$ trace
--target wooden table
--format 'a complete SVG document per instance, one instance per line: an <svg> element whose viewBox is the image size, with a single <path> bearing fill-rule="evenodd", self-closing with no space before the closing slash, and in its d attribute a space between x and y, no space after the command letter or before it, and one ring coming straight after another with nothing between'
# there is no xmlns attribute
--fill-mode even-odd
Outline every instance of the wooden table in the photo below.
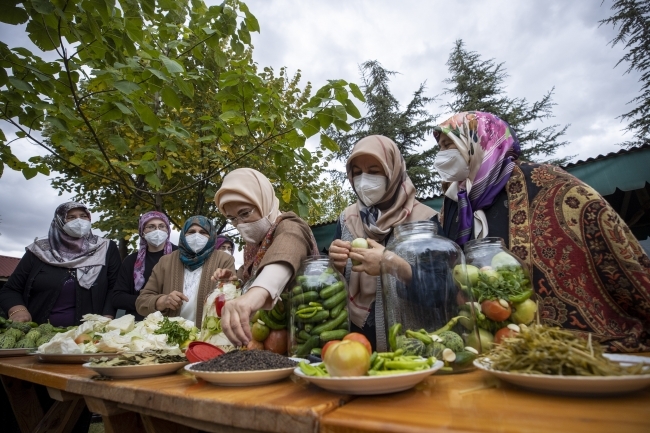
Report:
<svg viewBox="0 0 650 433"><path fill-rule="evenodd" d="M189 374L180 374L149 378L126 380L101 381L90 379L96 374L80 365L40 363L32 356L0 359L0 374L10 396L19 397L13 399L12 405L20 423L28 415L35 398L29 391L29 384L37 384L47 386L52 397L63 402L74 402L83 396L90 410L103 416L107 432L118 431L122 433L145 430L149 432L166 431L178 432L200 430L218 432L318 432L319 417L347 402L351 397L330 393L307 385L296 378L262 386L250 387L224 387L214 386ZM31 413L26 431L35 431L39 414Z"/></svg>
<svg viewBox="0 0 650 433"><path fill-rule="evenodd" d="M601 398L565 397L528 392L503 383L482 371L446 376L432 376L412 390L389 395L352 397L329 393L296 378L265 386L232 388L214 386L185 373L146 379L103 381L91 380L94 373L78 365L37 363L33 357L0 359L0 372L3 382L17 402L14 408L18 416L25 417L34 398L29 391L30 384L47 385L52 396L60 402L59 418L65 421L73 416L82 396L90 409L104 417L106 432L163 431L183 432L197 429L215 432L241 433L254 431L346 433L375 431L409 433L444 431L449 432L625 432L650 432L650 389L619 397ZM38 430L39 414L31 412L31 427L24 431L46 431L42 421Z"/></svg>

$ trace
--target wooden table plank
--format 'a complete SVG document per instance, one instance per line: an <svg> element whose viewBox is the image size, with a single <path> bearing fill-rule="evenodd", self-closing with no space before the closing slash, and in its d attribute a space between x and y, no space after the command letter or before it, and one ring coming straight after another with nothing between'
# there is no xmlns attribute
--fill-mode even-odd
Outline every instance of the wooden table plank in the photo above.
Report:
<svg viewBox="0 0 650 433"><path fill-rule="evenodd" d="M187 373L150 378L127 380L99 381L89 379L96 374L80 365L40 363L31 357L0 359L0 374L18 378L68 392L167 414L194 420L252 430L286 433L301 432L317 432L320 416L337 408L350 400L349 396L326 392L310 386L295 378L267 385L251 387L223 387L212 385Z"/></svg>
<svg viewBox="0 0 650 433"><path fill-rule="evenodd" d="M400 433L447 432L561 432L587 433L621 431L628 433L650 431L650 390L615 397L599 398L568 397L530 392L503 383L481 370L465 374L444 376L432 376L412 390L388 395L359 397L342 407L323 416L321 420L321 433L391 432Z"/></svg>

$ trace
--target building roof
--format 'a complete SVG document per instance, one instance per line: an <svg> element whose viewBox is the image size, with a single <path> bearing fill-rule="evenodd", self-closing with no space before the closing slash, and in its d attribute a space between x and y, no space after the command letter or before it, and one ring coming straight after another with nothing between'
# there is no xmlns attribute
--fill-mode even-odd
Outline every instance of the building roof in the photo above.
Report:
<svg viewBox="0 0 650 433"><path fill-rule="evenodd" d="M8 278L13 272L17 266L20 260L20 258L6 256L0 255L0 278Z"/></svg>
<svg viewBox="0 0 650 433"><path fill-rule="evenodd" d="M603 155L602 154L595 157L591 157L584 160L579 160L575 162L569 163L561 167L566 170L578 166L601 160L610 158L622 155L633 153L641 151L645 149L650 149L650 142L649 142L642 145L633 147L626 149L622 149L616 152L611 152L607 154Z"/></svg>

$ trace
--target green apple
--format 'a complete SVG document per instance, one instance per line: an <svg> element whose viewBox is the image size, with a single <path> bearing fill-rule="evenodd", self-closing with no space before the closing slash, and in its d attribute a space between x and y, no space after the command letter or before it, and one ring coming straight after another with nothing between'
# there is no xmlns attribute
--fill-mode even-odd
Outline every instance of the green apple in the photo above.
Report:
<svg viewBox="0 0 650 433"><path fill-rule="evenodd" d="M363 238L355 238L351 243L351 247L354 248L358 248L367 249L369 248L367 240ZM358 261L353 259L352 260L352 266L356 266L362 263Z"/></svg>
<svg viewBox="0 0 650 433"><path fill-rule="evenodd" d="M505 252L499 252L492 258L491 263L492 268L497 269L506 266L514 266L518 267L522 265L511 255Z"/></svg>
<svg viewBox="0 0 650 433"><path fill-rule="evenodd" d="M487 279L489 283L494 284L501 278L497 271L492 268L493 267L487 266L485 266L481 268L480 267L479 274L481 274L488 278Z"/></svg>
<svg viewBox="0 0 650 433"><path fill-rule="evenodd" d="M453 274L454 279L465 291L467 288L464 283L468 281L470 286L475 286L478 282L478 276L479 270L476 266L470 265L465 265L465 272L463 272L463 265L457 265L454 267Z"/></svg>
<svg viewBox="0 0 650 433"><path fill-rule="evenodd" d="M480 352L484 352L490 349L494 341L494 336L488 331L482 328L477 328L478 332L478 340L476 332L472 332L468 335L467 340L467 345L475 349Z"/></svg>
<svg viewBox="0 0 650 433"><path fill-rule="evenodd" d="M513 304L512 306L513 312L510 317L510 320L517 324L524 324L528 325L533 321L537 312L537 304L533 300L529 299L525 301L518 304Z"/></svg>

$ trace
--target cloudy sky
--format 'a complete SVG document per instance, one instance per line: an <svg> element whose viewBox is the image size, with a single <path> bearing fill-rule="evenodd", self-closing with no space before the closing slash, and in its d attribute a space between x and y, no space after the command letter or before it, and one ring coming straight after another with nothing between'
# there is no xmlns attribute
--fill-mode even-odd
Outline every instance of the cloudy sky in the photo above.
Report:
<svg viewBox="0 0 650 433"><path fill-rule="evenodd" d="M260 21L262 32L253 36L254 57L260 66L287 67L291 73L301 69L304 82L319 87L328 79L343 79L359 83L359 64L367 60L377 60L388 69L400 72L390 86L396 97L406 104L421 82L426 82L428 96L441 95L448 74L445 64L455 39L463 39L468 50L479 52L483 58L504 62L509 76L505 83L509 96L537 100L555 86L553 123L570 124L566 138L571 143L558 155L576 155L579 160L621 149L616 144L628 138L617 116L629 110L627 104L639 91L638 74L625 75L625 65L614 67L623 54L621 46L613 48L607 44L616 34L611 27L599 27L598 21L609 16L611 0L568 1L564 0L525 1L500 0L426 1L389 0L345 1L249 0L247 4ZM34 237L46 234L54 208L71 197L58 195L43 174L26 182L21 174L6 168L0 183L0 255L21 256ZM10 46L27 46L29 41L12 27L0 25L0 40ZM13 151L25 159L39 151L33 146L25 144ZM442 98L429 109L446 119L442 106L446 100ZM0 121L0 128L8 132L6 123Z"/></svg>

